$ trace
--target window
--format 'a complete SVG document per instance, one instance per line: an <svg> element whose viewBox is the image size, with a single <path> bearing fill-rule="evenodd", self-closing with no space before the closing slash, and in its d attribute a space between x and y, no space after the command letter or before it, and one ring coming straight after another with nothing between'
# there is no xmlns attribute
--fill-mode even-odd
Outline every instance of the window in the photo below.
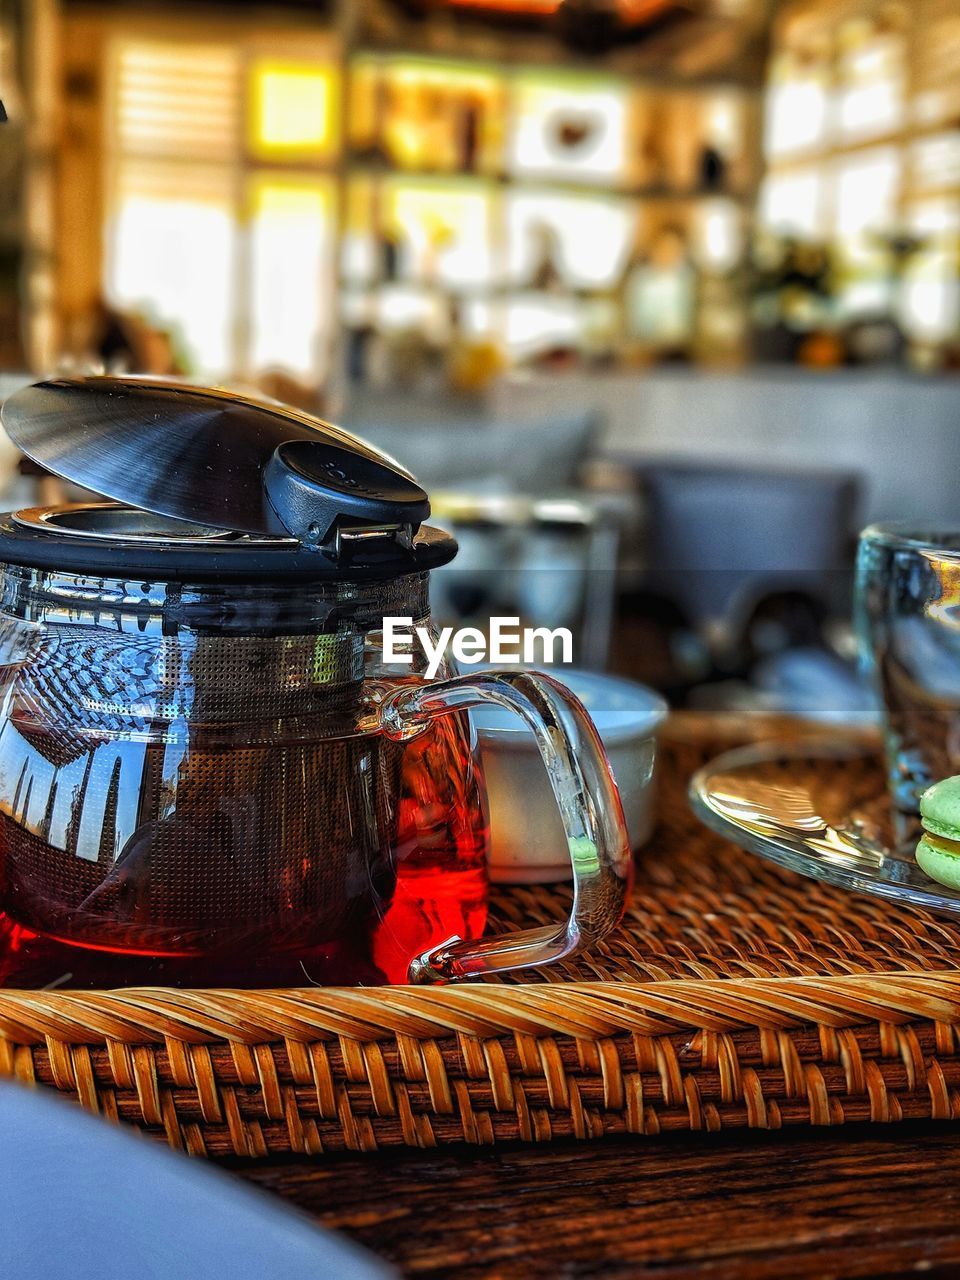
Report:
<svg viewBox="0 0 960 1280"><path fill-rule="evenodd" d="M951 130L928 135L914 141L909 147L910 185L914 191L934 191L949 188L960 188L960 131Z"/></svg>
<svg viewBox="0 0 960 1280"><path fill-rule="evenodd" d="M823 239L825 232L824 188L826 184L820 167L812 167L769 174L763 183L760 194L760 220L764 226L778 235L813 241Z"/></svg>
<svg viewBox="0 0 960 1280"><path fill-rule="evenodd" d="M141 315L151 324L170 332L176 355L189 366L218 374L229 372L233 363L232 321L235 302L234 256L238 242L229 172L164 161L144 164L128 161L118 168L113 192L115 212L106 227L108 293L113 304Z"/></svg>
<svg viewBox="0 0 960 1280"><path fill-rule="evenodd" d="M240 60L238 50L218 44L193 44L142 42L115 44L111 66L113 87L112 120L113 141L121 156L161 156L229 165L238 144L240 92Z"/></svg>
<svg viewBox="0 0 960 1280"><path fill-rule="evenodd" d="M896 216L896 200L900 179L900 158L894 148L880 148L837 161L835 169L835 232L840 241L851 245L861 240L867 231L893 226Z"/></svg>
<svg viewBox="0 0 960 1280"><path fill-rule="evenodd" d="M872 149L837 161L834 174L834 238L840 272L840 311L846 315L882 314L889 311L894 299L888 236L897 225L897 200L901 178L899 152L893 147Z"/></svg>
<svg viewBox="0 0 960 1280"><path fill-rule="evenodd" d="M110 47L105 292L111 302L170 332L178 358L190 373L213 377L278 368L313 384L323 372L329 335L335 188L321 166L335 157L338 140L338 79L328 54L294 58L221 43L121 39Z"/></svg>
<svg viewBox="0 0 960 1280"><path fill-rule="evenodd" d="M840 138L858 140L894 132L902 125L904 114L904 88L905 74L903 41L897 34L876 33L871 23L865 20L844 24L839 33L842 53L838 60L837 73L840 86L837 93L836 124Z"/></svg>
<svg viewBox="0 0 960 1280"><path fill-rule="evenodd" d="M256 370L280 368L310 382L323 362L326 344L331 334L333 316L328 301L331 292L323 287L332 256L333 190L330 182L256 175L251 184L250 261L250 362Z"/></svg>
<svg viewBox="0 0 960 1280"><path fill-rule="evenodd" d="M901 319L908 332L921 339L939 341L956 333L960 322L960 280L957 275L960 264L960 197L917 200L908 210L907 224L909 231L915 238L916 250L906 266L901 304Z"/></svg>
<svg viewBox="0 0 960 1280"><path fill-rule="evenodd" d="M767 94L764 146L767 156L773 160L814 148L825 139L829 120L829 95L826 69L816 64L811 66L796 60L788 54L782 54L772 63L770 87Z"/></svg>

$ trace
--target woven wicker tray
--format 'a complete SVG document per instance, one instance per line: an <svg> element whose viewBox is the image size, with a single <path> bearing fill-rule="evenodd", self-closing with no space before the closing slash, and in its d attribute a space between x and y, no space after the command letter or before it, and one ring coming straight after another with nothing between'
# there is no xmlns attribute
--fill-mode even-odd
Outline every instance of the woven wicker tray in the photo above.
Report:
<svg viewBox="0 0 960 1280"><path fill-rule="evenodd" d="M441 988L313 989L282 992L135 990L94 993L0 991L0 1074L54 1087L109 1117L133 1123L192 1153L249 1155L558 1138L598 1138L606 1134L960 1117L960 925L801 879L764 863L705 830L688 812L684 790L691 771L722 749L761 736L797 733L797 727L681 717L671 720L660 744L660 825L642 859L635 896L622 927L599 950L520 983ZM494 929L556 920L570 905L566 887L526 887L497 892L493 904ZM883 783L876 760L846 764L851 788Z"/></svg>

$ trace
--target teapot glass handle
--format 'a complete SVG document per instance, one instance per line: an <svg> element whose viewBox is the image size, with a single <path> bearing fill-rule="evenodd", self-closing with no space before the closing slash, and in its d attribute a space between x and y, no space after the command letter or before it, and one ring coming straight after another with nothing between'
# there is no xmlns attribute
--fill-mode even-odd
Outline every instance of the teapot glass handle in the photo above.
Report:
<svg viewBox="0 0 960 1280"><path fill-rule="evenodd" d="M573 907L567 922L476 941L452 938L411 961L408 976L410 983L431 984L550 964L599 941L615 927L622 915L631 876L632 860L620 797L596 729L580 702L561 683L544 673L522 672L478 673L441 682L407 686L388 695L380 707L385 735L396 740L407 739L438 717L489 701L518 713L535 735L561 815L573 871Z"/></svg>

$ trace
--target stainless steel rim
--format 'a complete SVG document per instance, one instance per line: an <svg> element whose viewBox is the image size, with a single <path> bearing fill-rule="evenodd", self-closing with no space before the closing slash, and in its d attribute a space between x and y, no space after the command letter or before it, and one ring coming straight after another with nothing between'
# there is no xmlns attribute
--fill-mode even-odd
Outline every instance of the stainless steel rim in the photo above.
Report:
<svg viewBox="0 0 960 1280"><path fill-rule="evenodd" d="M296 545L296 539L238 534L234 531L216 528L199 524L193 525L127 505L108 502L91 502L49 507L26 508L13 513L11 519L20 526L79 538L140 544L194 545L198 543L240 541L245 545ZM105 529L70 522L72 518L95 517L97 513L130 514L132 525L135 520L139 528L129 531L121 527ZM175 531L178 524L190 531L181 533Z"/></svg>

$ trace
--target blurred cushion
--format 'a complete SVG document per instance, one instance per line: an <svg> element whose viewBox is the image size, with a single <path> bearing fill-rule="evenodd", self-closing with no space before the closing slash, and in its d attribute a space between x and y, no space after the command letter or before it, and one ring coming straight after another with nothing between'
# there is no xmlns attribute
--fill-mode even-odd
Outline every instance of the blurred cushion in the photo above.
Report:
<svg viewBox="0 0 960 1280"><path fill-rule="evenodd" d="M10 1273L20 1280L49 1280L53 1277L87 1280L180 1280L186 1277L227 1277L238 1280L313 1280L327 1275L344 1280L386 1280L394 1271L353 1244L324 1231L281 1203L206 1164L179 1156L149 1140L96 1119L51 1093L0 1083L0 1237Z"/></svg>

